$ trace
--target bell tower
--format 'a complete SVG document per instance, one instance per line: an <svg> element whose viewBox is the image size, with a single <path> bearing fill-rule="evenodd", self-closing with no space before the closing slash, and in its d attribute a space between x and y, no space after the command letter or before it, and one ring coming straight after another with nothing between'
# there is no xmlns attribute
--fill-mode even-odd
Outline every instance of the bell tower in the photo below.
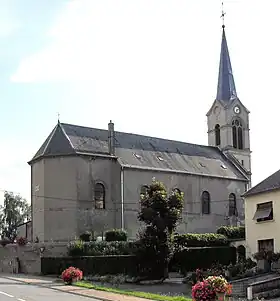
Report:
<svg viewBox="0 0 280 301"><path fill-rule="evenodd" d="M227 42L225 30L225 26L223 23L222 30L222 37L219 69L217 91L216 98L207 114L208 132L208 145L218 147L236 164L246 172L249 177L251 174L251 156L250 145L249 122L249 111L241 102L237 95L232 69Z"/></svg>

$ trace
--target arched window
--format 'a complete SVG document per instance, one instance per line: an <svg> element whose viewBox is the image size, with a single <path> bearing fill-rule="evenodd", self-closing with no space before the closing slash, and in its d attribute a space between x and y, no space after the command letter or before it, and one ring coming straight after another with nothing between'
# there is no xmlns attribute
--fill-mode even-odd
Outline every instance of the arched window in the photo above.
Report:
<svg viewBox="0 0 280 301"><path fill-rule="evenodd" d="M216 146L220 146L221 142L220 130L220 126L221 125L217 124L215 126L215 142Z"/></svg>
<svg viewBox="0 0 280 301"><path fill-rule="evenodd" d="M142 185L140 191L140 196L143 195L145 195L147 192L149 188L147 185Z"/></svg>
<svg viewBox="0 0 280 301"><path fill-rule="evenodd" d="M232 192L229 196L229 216L237 216L236 198L236 195L233 193Z"/></svg>
<svg viewBox="0 0 280 301"><path fill-rule="evenodd" d="M175 188L171 190L176 193L176 192L180 194L181 192L182 191L178 188Z"/></svg>
<svg viewBox="0 0 280 301"><path fill-rule="evenodd" d="M94 194L95 208L98 209L105 209L105 189L104 185L100 183L96 183L94 189Z"/></svg>
<svg viewBox="0 0 280 301"><path fill-rule="evenodd" d="M210 195L208 191L203 191L202 196L202 200L201 198L202 204L202 214L210 214Z"/></svg>
<svg viewBox="0 0 280 301"><path fill-rule="evenodd" d="M233 147L239 149L243 149L243 132L242 123L238 120L233 120L232 123L232 131Z"/></svg>

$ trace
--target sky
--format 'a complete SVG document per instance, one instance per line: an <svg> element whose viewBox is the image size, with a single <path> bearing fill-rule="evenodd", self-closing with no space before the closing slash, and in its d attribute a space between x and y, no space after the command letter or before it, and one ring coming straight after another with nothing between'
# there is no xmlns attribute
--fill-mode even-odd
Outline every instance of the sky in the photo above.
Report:
<svg viewBox="0 0 280 301"><path fill-rule="evenodd" d="M27 163L37 151L57 122L59 112L61 122L106 129L110 119L114 121L116 130L200 144L207 144L207 124L206 115L216 96L221 37L221 0L47 0L43 1L25 0L0 0L0 136L2 141L0 151L0 191L13 191L30 200L30 167ZM250 111L253 186L280 168L278 129L280 102L278 91L280 62L280 40L279 35L280 21L278 14L280 7L280 0L224 0L226 32L238 97Z"/></svg>

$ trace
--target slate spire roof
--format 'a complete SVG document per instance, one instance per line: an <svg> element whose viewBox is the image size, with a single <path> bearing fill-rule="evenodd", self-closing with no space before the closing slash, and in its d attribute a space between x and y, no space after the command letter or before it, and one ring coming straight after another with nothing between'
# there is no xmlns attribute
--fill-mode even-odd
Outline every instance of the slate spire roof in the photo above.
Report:
<svg viewBox="0 0 280 301"><path fill-rule="evenodd" d="M217 93L216 100L219 100L228 103L237 98L237 94L233 75L231 63L229 53L226 37L225 31L225 27L223 24L222 31L222 38L221 47L220 60L219 71L218 80Z"/></svg>

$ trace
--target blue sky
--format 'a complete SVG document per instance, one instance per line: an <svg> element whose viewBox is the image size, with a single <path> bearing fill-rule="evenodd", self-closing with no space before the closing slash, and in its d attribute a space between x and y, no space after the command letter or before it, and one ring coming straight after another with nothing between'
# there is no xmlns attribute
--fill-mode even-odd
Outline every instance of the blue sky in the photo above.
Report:
<svg viewBox="0 0 280 301"><path fill-rule="evenodd" d="M107 128L108 120L113 119L116 130L144 134L202 144L207 144L206 113L215 99L221 36L221 1L217 0L67 0L47 0L43 1L25 0L0 0L0 83L1 107L0 132L2 140L0 170L0 189L18 192L30 199L30 168L27 163L38 149L56 123L58 111L62 122L102 128ZM226 31L238 96L251 112L250 118L253 179L254 185L280 167L278 152L279 142L275 135L278 129L280 48L278 29L280 25L278 1L243 0L225 0L226 20Z"/></svg>

